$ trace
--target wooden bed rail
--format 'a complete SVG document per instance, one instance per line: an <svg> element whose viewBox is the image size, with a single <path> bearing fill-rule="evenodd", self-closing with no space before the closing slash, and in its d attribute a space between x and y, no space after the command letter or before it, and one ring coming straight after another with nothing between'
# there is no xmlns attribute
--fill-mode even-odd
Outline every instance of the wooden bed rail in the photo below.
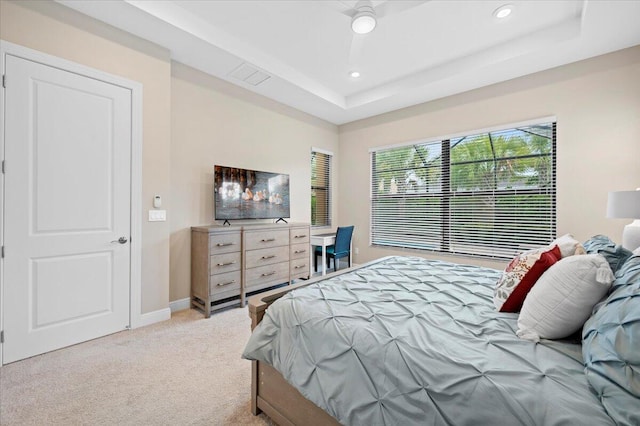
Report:
<svg viewBox="0 0 640 426"><path fill-rule="evenodd" d="M299 283L261 293L248 299L248 313L251 320L251 331L262 321L266 309L274 302L278 299L294 289L304 287L317 281L317 279L312 279Z"/></svg>

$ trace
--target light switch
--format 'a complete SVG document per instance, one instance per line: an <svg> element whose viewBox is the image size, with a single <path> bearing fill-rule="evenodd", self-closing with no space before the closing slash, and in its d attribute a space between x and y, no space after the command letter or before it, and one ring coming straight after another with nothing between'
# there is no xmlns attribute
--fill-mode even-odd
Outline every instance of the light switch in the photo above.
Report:
<svg viewBox="0 0 640 426"><path fill-rule="evenodd" d="M151 222L156 221L166 221L166 210L149 210L149 219L147 219Z"/></svg>

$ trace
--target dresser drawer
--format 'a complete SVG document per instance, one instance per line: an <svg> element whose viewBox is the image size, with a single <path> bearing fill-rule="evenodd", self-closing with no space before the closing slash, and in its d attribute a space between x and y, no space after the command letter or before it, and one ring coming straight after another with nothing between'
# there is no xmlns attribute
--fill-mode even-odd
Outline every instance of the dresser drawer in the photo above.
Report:
<svg viewBox="0 0 640 426"><path fill-rule="evenodd" d="M290 244L294 244L303 243L309 244L310 240L310 230L307 226L303 228L292 228L290 232Z"/></svg>
<svg viewBox="0 0 640 426"><path fill-rule="evenodd" d="M310 261L308 257L304 259L292 260L290 264L290 269L291 279L301 278L305 278L309 277L310 265Z"/></svg>
<svg viewBox="0 0 640 426"><path fill-rule="evenodd" d="M282 230L269 230L245 232L245 243L246 245L245 250L250 250L282 246L289 246L289 229L284 229Z"/></svg>
<svg viewBox="0 0 640 426"><path fill-rule="evenodd" d="M263 249L247 251L245 255L245 264L246 268L251 268L287 261L289 260L289 248L286 246L282 246L278 247L268 248Z"/></svg>
<svg viewBox="0 0 640 426"><path fill-rule="evenodd" d="M241 266L241 252L234 252L232 253L218 254L210 256L210 275L240 270Z"/></svg>
<svg viewBox="0 0 640 426"><path fill-rule="evenodd" d="M241 286L241 273L238 269L238 271L228 272L219 274L211 275L209 279L210 289L210 294L214 295L218 293L224 292L224 293L235 290L235 293L238 294Z"/></svg>
<svg viewBox="0 0 640 426"><path fill-rule="evenodd" d="M260 286L265 283L270 282L276 283L287 282L289 281L289 261L271 265L267 265L245 270L246 278L246 283L247 291L254 286Z"/></svg>
<svg viewBox="0 0 640 426"><path fill-rule="evenodd" d="M307 243L303 243L301 244L292 244L290 250L290 259L294 260L295 259L310 259L310 252L311 246Z"/></svg>
<svg viewBox="0 0 640 426"><path fill-rule="evenodd" d="M238 232L231 232L229 233L211 234L209 237L209 253L212 255L217 254L228 253L242 250L241 249L241 234Z"/></svg>

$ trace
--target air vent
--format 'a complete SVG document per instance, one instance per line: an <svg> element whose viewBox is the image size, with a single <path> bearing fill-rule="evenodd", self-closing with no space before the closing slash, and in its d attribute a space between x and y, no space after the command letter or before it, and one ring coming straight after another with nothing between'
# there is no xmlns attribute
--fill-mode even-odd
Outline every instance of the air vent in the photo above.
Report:
<svg viewBox="0 0 640 426"><path fill-rule="evenodd" d="M232 77L239 80L251 85L256 86L262 83L271 77L271 76L249 64L243 63L237 68L229 74Z"/></svg>

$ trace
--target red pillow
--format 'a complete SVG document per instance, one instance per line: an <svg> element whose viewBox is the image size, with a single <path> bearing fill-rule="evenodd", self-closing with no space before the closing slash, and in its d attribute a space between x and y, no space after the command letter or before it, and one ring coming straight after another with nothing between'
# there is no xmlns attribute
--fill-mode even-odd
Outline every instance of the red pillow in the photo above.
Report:
<svg viewBox="0 0 640 426"><path fill-rule="evenodd" d="M497 310L501 312L519 312L528 293L538 279L548 268L561 259L561 253L559 248L556 244L551 250L547 247L524 252L515 257L509 264L498 281L494 293L494 304Z"/></svg>

